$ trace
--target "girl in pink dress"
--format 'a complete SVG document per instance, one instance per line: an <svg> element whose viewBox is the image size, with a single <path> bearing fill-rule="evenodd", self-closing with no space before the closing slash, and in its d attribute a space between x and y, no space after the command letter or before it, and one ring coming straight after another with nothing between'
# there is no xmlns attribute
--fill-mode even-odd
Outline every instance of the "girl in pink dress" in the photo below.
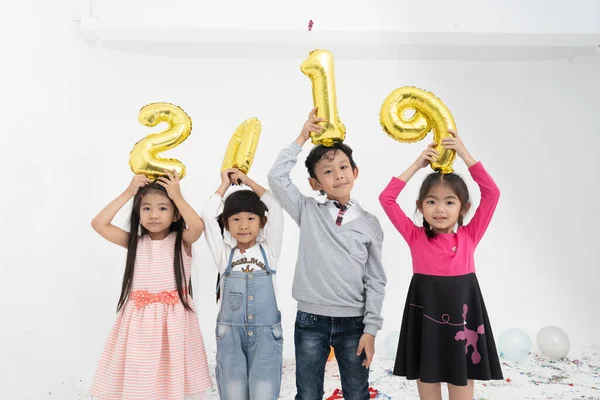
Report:
<svg viewBox="0 0 600 400"><path fill-rule="evenodd" d="M463 220L470 207L468 188L462 178L455 174L431 173L423 182L416 205L423 218L423 227L416 226L405 214L397 203L397 198L409 180L418 170L427 166L439 156L432 143L410 167L397 178L393 178L380 196L381 205L394 225L409 245L413 262L413 275L407 297L393 374L417 380L420 398L424 400L442 400L440 383L447 382L450 400L473 400L473 380L503 379L502 373L487 312L475 273L474 252L489 224L499 199L499 189L480 162L475 161L455 132L449 132L454 136L442 140L443 146L454 151L466 164L472 177L481 189L480 205L469 223L463 226Z"/></svg>
<svg viewBox="0 0 600 400"><path fill-rule="evenodd" d="M192 298L191 275L191 246L202 234L204 226L199 216L182 197L177 174L168 173L154 182L142 175L135 176L127 190L105 207L92 221L93 228L104 238L128 250L121 294L117 306L117 319L111 331L90 390L91 396L104 400L161 400L206 399L206 389L212 386L202 337ZM133 197L129 232L122 230L111 223L118 211L129 201Z"/></svg>

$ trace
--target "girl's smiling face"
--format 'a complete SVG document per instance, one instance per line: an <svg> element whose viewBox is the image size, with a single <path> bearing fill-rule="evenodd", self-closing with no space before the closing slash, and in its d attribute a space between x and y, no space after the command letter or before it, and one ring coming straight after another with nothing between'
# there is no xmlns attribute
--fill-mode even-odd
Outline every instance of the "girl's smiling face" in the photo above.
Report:
<svg viewBox="0 0 600 400"><path fill-rule="evenodd" d="M260 231L264 224L259 216L250 212L241 212L230 216L227 220L227 228L231 235L239 244L243 244L246 249L252 246L256 243L256 239Z"/></svg>
<svg viewBox="0 0 600 400"><path fill-rule="evenodd" d="M152 234L167 232L167 234L172 223L176 221L175 216L175 208L170 199L163 194L157 191L153 191L143 195L140 205L140 224Z"/></svg>
<svg viewBox="0 0 600 400"><path fill-rule="evenodd" d="M453 233L455 227L460 216L464 216L469 209L463 209L463 206L457 195L450 186L442 183L432 186L421 203L417 202L417 207L436 234L444 234Z"/></svg>

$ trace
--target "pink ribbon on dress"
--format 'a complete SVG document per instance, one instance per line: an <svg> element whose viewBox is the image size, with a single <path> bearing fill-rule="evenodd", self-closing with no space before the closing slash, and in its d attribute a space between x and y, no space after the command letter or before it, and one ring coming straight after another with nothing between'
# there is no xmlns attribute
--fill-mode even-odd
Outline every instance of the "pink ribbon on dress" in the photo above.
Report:
<svg viewBox="0 0 600 400"><path fill-rule="evenodd" d="M177 290L169 291L165 291L157 293L151 293L146 290L140 290L131 292L131 296L134 302L136 309L140 309L152 303L161 303L169 305L176 305L179 301L179 296Z"/></svg>

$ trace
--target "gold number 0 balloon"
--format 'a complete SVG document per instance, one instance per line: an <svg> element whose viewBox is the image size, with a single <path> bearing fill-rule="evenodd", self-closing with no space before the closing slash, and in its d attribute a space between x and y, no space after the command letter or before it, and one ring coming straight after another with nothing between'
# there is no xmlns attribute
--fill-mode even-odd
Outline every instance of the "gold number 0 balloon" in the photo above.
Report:
<svg viewBox="0 0 600 400"><path fill-rule="evenodd" d="M340 141L344 141L345 137L346 128L339 118L337 107L337 101L335 85L333 56L328 50L315 50L310 52L308 57L301 65L301 71L311 79L312 83L313 105L317 107L317 116L326 120L320 123L324 128L320 133L312 132L311 137L312 143L316 145L321 144L328 146L332 146L334 142Z"/></svg>
<svg viewBox="0 0 600 400"><path fill-rule="evenodd" d="M222 171L229 168L237 168L246 174L248 173L253 162L261 132L261 122L256 118L249 118L241 123L232 136L227 147L221 169Z"/></svg>
<svg viewBox="0 0 600 400"><path fill-rule="evenodd" d="M162 122L168 122L169 128L161 132L151 134L137 142L130 153L129 165L135 174L144 174L150 179L156 179L160 176L166 176L165 170L175 170L181 179L185 176L186 168L179 160L171 158L160 158L158 154L179 146L191 134L192 124L190 117L179 107L169 103L151 103L141 108L139 112L138 121L145 126L153 127Z"/></svg>
<svg viewBox="0 0 600 400"><path fill-rule="evenodd" d="M415 87L401 87L391 92L384 101L380 113L380 123L386 133L394 139L401 142L416 142L421 140L433 129L434 141L438 145L434 148L441 154L437 161L431 163L432 169L447 174L453 171L452 166L455 156L455 151L444 148L441 144L442 139L451 135L447 129L456 130L456 126L453 116L441 100L431 93ZM411 117L406 120L403 114L406 109L411 109L415 111Z"/></svg>

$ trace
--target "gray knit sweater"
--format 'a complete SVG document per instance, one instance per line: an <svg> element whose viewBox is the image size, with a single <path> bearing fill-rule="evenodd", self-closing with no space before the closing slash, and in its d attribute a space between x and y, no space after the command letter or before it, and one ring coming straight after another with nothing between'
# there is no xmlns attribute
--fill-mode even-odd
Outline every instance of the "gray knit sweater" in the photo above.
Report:
<svg viewBox="0 0 600 400"><path fill-rule="evenodd" d="M383 233L377 218L364 210L361 216L340 226L336 225L324 204L317 202L314 198L304 196L291 181L290 174L302 149L296 142L282 150L268 175L268 179L271 190L282 206L300 227L300 235L298 256L293 284L292 296L298 301L298 310L309 313L332 317L349 317L364 316L365 332L374 335L382 328L381 312L385 289L386 277L382 262L382 249Z"/></svg>

